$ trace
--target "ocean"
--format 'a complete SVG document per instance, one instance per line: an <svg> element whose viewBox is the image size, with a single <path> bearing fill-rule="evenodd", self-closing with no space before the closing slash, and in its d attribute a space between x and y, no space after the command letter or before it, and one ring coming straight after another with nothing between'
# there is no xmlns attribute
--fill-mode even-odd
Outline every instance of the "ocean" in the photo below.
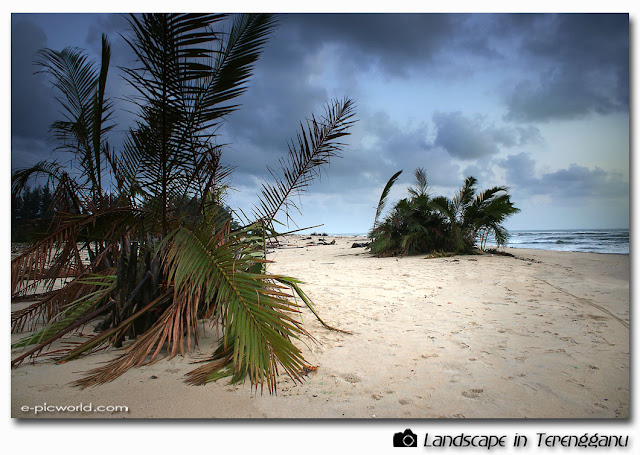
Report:
<svg viewBox="0 0 640 455"><path fill-rule="evenodd" d="M525 231L510 231L510 235L506 246L516 248L526 248L559 251L590 252L595 253L620 254L629 254L630 248L629 229L614 229L612 230L547 230ZM487 245L493 245L488 240Z"/></svg>
<svg viewBox="0 0 640 455"><path fill-rule="evenodd" d="M629 230L625 229L598 230L594 229L584 229L582 230L535 230L529 231L515 230L509 232L510 236L506 246L516 248L525 248L558 251L591 252L595 253L618 254L629 254L630 249ZM496 246L491 237L487 242L487 247ZM337 234L341 235L366 236L366 234L355 233L353 234Z"/></svg>

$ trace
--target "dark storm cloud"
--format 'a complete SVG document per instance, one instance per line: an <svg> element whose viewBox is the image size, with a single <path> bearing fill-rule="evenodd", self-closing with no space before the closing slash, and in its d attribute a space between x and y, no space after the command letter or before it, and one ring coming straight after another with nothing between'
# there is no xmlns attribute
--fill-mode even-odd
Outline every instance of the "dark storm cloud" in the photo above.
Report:
<svg viewBox="0 0 640 455"><path fill-rule="evenodd" d="M567 168L545 173L538 178L535 173L535 162L526 152L515 155L510 155L505 160L501 160L497 163L505 169L509 183L519 190L535 195L550 195L556 200L578 198L624 198L629 196L629 185L620 173L606 171L598 167L590 168L576 164L572 164Z"/></svg>
<svg viewBox="0 0 640 455"><path fill-rule="evenodd" d="M46 46L46 36L43 30L32 22L25 20L13 20L12 26L11 61L12 101L11 114L12 136L41 139L48 128L55 111L50 95L50 90L44 77L33 74L38 69L33 63L36 52Z"/></svg>
<svg viewBox="0 0 640 455"><path fill-rule="evenodd" d="M593 112L603 114L626 111L629 107L629 20L627 14L562 14L556 15L533 16L527 20L518 15L509 18L519 21L520 28L512 27L507 33L517 34L520 45L521 57L530 70L523 80L517 82L504 98L508 109L507 119L518 121L544 121L576 118Z"/></svg>
<svg viewBox="0 0 640 455"><path fill-rule="evenodd" d="M467 117L458 111L445 113L437 112L432 117L437 129L437 135L433 144L447 150L452 157L463 160L476 159L490 156L499 152L501 147L512 147L525 144L529 142L541 140L540 131L531 126L524 128L498 127L488 123L484 116Z"/></svg>
<svg viewBox="0 0 640 455"><path fill-rule="evenodd" d="M388 177L401 168L414 168L429 161L433 167L451 167L444 152L429 149L424 131L419 128L404 131L382 112L368 112L359 102L360 88L358 80L368 71L382 71L388 76L407 76L408 72L429 64L438 56L444 44L454 40L454 25L463 21L464 16L442 14L434 15L392 14L287 14L279 16L279 27L270 40L257 64L248 92L239 99L242 108L231 115L221 130L221 141L231 143L224 160L238 167L233 181L246 185L256 175L265 175L265 166L274 164L286 151L287 141L299 131L299 123L313 114L323 113L323 105L332 98L350 97L355 99L358 123L353 129L354 134L349 140L351 145L343 160L336 161L330 168L332 187L337 189L342 181L348 184L358 183L367 187ZM364 148L360 142L365 135L377 137L377 144L372 148ZM430 159L428 153L440 155L445 161Z"/></svg>
<svg viewBox="0 0 640 455"><path fill-rule="evenodd" d="M454 26L464 19L465 15L432 14L291 14L281 16L282 28L290 29L299 46L307 52L313 52L323 45L333 44L344 59L356 64L362 71L374 66L388 74L395 76L406 76L409 70L429 63L449 44L456 38Z"/></svg>
<svg viewBox="0 0 640 455"><path fill-rule="evenodd" d="M12 16L11 67L11 161L12 168L21 168L28 167L42 160L49 158L51 149L47 142L49 126L57 114L56 107L52 98L50 88L42 75L33 75L37 69L33 64L34 57L36 52L46 46L47 38L42 28L30 21Z"/></svg>
<svg viewBox="0 0 640 455"><path fill-rule="evenodd" d="M374 67L398 76L413 65L429 61L452 31L451 24L458 19L450 15L392 15L370 14L361 15L343 14L285 14L279 16L279 26L256 66L256 71L248 93L239 99L242 109L231 116L223 129L225 138L234 144L234 156L230 156L231 163L247 162L247 155L259 150L275 157L286 150L286 141L295 134L297 125L312 113L321 113L323 104L331 98L353 97L357 103L358 87L352 78ZM335 72L328 76L335 80L335 87L330 92L326 85L323 63L331 65ZM327 46L332 47L327 55L319 56ZM322 58L331 59L324 63Z"/></svg>
<svg viewBox="0 0 640 455"><path fill-rule="evenodd" d="M446 152L433 146L428 140L428 129L425 123L408 126L397 124L385 111L379 111L373 114L363 114L353 130L353 146L346 151L343 159L332 167L331 176L337 174L343 176L346 182L367 187L372 186L381 189L390 177L399 170L405 170L397 184L409 183L412 179L412 173L418 166L427 169L430 184L448 186L455 182L459 173L459 167L446 157Z"/></svg>

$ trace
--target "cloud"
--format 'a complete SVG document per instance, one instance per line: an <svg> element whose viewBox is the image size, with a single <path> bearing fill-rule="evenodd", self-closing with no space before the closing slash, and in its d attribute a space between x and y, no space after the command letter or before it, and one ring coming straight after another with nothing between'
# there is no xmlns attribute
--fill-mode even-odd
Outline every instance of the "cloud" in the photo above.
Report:
<svg viewBox="0 0 640 455"><path fill-rule="evenodd" d="M629 184L619 172L606 171L599 167L588 168L574 163L567 168L544 173L538 177L535 171L535 162L526 152L514 155L509 155L506 159L497 161L499 165L505 169L508 181L514 188L532 195L548 195L557 200L583 198L629 198Z"/></svg>
<svg viewBox="0 0 640 455"><path fill-rule="evenodd" d="M522 60L528 68L521 79L513 84L504 97L508 112L505 119L522 122L573 119L592 113L606 114L614 112L623 112L629 109L629 18L627 14L562 14L534 16L517 31Z"/></svg>
<svg viewBox="0 0 640 455"><path fill-rule="evenodd" d="M433 116L433 121L437 129L437 134L434 141L434 146L444 148L452 157L463 160L470 160L482 158L497 154L501 147L512 147L532 142L538 142L542 140L539 130L533 126L516 128L508 127L497 127L487 121L485 116L466 117L459 111L453 112L436 112Z"/></svg>
<svg viewBox="0 0 640 455"><path fill-rule="evenodd" d="M300 49L313 52L326 43L337 45L336 49L344 59L354 62L362 71L375 66L390 76L407 76L411 70L433 62L434 58L455 38L456 30L454 25L460 23L463 16L443 14L291 14L281 16L282 29L289 29Z"/></svg>
<svg viewBox="0 0 640 455"><path fill-rule="evenodd" d="M256 65L247 93L236 100L242 105L217 131L219 143L228 144L222 157L226 164L238 166L231 184L249 194L245 198L254 201L260 179L268 175L266 165L275 166L307 117L321 113L327 100L349 96L355 100L357 118L342 159L333 160L321 180L310 187L310 198L301 199L306 211L322 200L328 214L341 210L337 216L348 217L375 206L382 188L392 173L405 169L396 189L403 198L415 167L425 167L436 193L459 187L465 175L472 174L492 184L513 183L523 195L574 195L623 194L629 183L616 184L616 175L599 168L585 167L577 147L566 147L565 161L578 163L563 170L538 174L532 156L516 153L544 140L536 123L579 118L590 113L628 112L629 36L627 15L437 14L286 14L279 16L279 25ZM48 125L57 117L57 107L45 78L33 76L32 53L55 40L87 47L96 55L101 32L107 32L112 44L112 62L107 89L112 98L130 90L120 77L118 66L130 67L134 59L119 33L126 33L126 21L122 15L75 15L62 33L67 15L25 15L13 15L12 24L12 163L46 158L52 145L46 143ZM131 121L130 105L117 102L118 135ZM596 117L592 128L604 137L609 134Z"/></svg>
<svg viewBox="0 0 640 455"><path fill-rule="evenodd" d="M12 18L11 67L11 90L12 94L11 113L11 121L12 137L18 137L39 140L47 136L48 129L55 116L55 111L46 78L42 75L33 75L37 68L33 63L36 52L46 46L47 40L46 35L41 28L29 20Z"/></svg>

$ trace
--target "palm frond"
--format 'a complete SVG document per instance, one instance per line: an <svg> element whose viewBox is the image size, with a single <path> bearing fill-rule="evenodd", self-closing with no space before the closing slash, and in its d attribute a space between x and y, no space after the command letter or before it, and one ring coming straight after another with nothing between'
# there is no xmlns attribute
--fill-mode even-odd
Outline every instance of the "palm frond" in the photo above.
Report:
<svg viewBox="0 0 640 455"><path fill-rule="evenodd" d="M428 184L426 170L423 168L417 168L414 172L416 187L409 187L408 191L411 197L416 198L424 196L428 194Z"/></svg>
<svg viewBox="0 0 640 455"><path fill-rule="evenodd" d="M28 168L19 169L13 172L11 178L11 184L12 194L17 194L23 190L27 186L28 182L32 177L43 176L47 178L48 182L53 183L55 185L61 180L64 173L62 170L62 166L56 161L41 161Z"/></svg>
<svg viewBox="0 0 640 455"><path fill-rule="evenodd" d="M267 384L269 391L275 390L275 381L279 366L293 378L297 378L304 364L301 352L290 340L309 335L296 316L299 312L299 306L291 300L291 295L283 292L286 288L278 283L278 277L250 271L254 265L264 262L263 249L258 237L253 239L250 228L233 233L223 244L217 239L208 240L196 237L192 232L182 229L170 236L171 246L167 258L169 273L178 289L187 287L197 288L202 298L216 307L220 315L224 330L221 352L231 353L229 360L232 364L232 381L244 380L245 371L254 386ZM205 382L214 378L210 376Z"/></svg>
<svg viewBox="0 0 640 455"><path fill-rule="evenodd" d="M97 275L85 277L77 283L83 285L82 296L69 304L53 318L51 322L44 327L33 334L19 340L12 344L12 349L38 343L62 331L74 323L84 315L100 306L101 302L108 298L109 294L115 287L116 282L115 275Z"/></svg>
<svg viewBox="0 0 640 455"><path fill-rule="evenodd" d="M212 65L212 71L207 76L208 82L197 99L194 111L196 119L195 123L198 129L204 129L210 127L212 123L234 111L239 105L221 105L239 96L247 90L246 82L252 73L254 65L261 53L265 44L276 25L275 15L267 14L239 14L234 16L228 39L223 41Z"/></svg>
<svg viewBox="0 0 640 455"><path fill-rule="evenodd" d="M110 47L104 35L102 41L102 54L101 67L97 68L95 62L91 61L85 51L77 48L66 48L61 51L45 49L37 53L36 64L42 68L41 72L48 73L53 79L53 86L62 94L57 99L63 109L64 120L53 122L52 129L60 143L59 150L72 152L77 159L82 170L81 175L90 182L94 198L97 199L102 190L101 164L104 136L113 126L106 123L110 119L112 104L104 97L110 57Z"/></svg>
<svg viewBox="0 0 640 455"><path fill-rule="evenodd" d="M388 196L391 189L394 184L403 171L401 170L396 173L389 179L382 192L376 209L376 212L372 229L375 229L378 224L379 219L386 205Z"/></svg>
<svg viewBox="0 0 640 455"><path fill-rule="evenodd" d="M322 167L330 162L331 158L339 156L344 145L337 140L349 134L348 129L353 123L354 109L354 104L352 100L346 98L342 100L336 100L325 107L325 115L319 120L314 116L307 122L306 129L301 123L301 131L297 136L297 144L290 142L288 155L280 160L281 168L280 176L270 169L271 176L277 181L273 184L263 182L261 194L260 204L253 209L255 217L264 221L266 225L271 225L279 212L284 210L287 221L291 219L290 210L296 207L292 198L304 192L313 179L319 177Z"/></svg>

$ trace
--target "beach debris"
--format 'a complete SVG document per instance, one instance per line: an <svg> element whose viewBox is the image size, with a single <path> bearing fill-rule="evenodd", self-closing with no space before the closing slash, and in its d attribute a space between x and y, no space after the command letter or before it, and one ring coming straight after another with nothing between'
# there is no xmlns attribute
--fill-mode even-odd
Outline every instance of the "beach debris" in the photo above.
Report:
<svg viewBox="0 0 640 455"><path fill-rule="evenodd" d="M369 246L369 242L363 243L354 242L351 247L352 248L362 248L367 247Z"/></svg>
<svg viewBox="0 0 640 455"><path fill-rule="evenodd" d="M309 374L310 373L315 372L313 373L317 372L318 368L317 366L307 365L308 366L304 366L302 370L302 375L308 376Z"/></svg>
<svg viewBox="0 0 640 455"><path fill-rule="evenodd" d="M322 238L318 240L318 244L321 245L335 245L335 239L328 243L325 239Z"/></svg>

